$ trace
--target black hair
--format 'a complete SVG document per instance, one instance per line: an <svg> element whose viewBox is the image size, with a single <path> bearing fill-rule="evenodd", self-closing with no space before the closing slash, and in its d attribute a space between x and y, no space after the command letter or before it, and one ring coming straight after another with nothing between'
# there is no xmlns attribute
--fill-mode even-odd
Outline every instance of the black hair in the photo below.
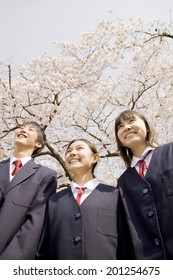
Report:
<svg viewBox="0 0 173 280"><path fill-rule="evenodd" d="M133 155L132 151L130 148L123 146L123 145L119 139L118 136L118 132L119 126L123 120L125 121L136 116L143 120L145 124L147 132L146 139L148 145L154 148L158 147L158 145L156 141L155 140L155 133L154 129L152 125L146 117L142 114L138 112L130 110L125 110L119 114L115 121L115 134L117 145L118 150L125 163L126 167L129 167L131 163Z"/></svg>

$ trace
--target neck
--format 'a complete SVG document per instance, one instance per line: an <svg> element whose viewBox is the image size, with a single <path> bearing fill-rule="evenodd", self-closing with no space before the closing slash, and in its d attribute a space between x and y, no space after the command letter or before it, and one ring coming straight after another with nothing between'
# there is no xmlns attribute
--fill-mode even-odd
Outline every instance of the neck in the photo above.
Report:
<svg viewBox="0 0 173 280"><path fill-rule="evenodd" d="M139 158L140 158L147 146L147 144L145 144L140 146L139 146L133 149L132 150L133 155Z"/></svg>
<svg viewBox="0 0 173 280"><path fill-rule="evenodd" d="M93 179L93 175L91 174L84 174L80 175L78 174L74 174L73 181L77 184L81 186L85 185L87 182Z"/></svg>
<svg viewBox="0 0 173 280"><path fill-rule="evenodd" d="M22 158L26 157L31 156L33 151L29 150L21 150L15 149L13 152L13 156L17 158Z"/></svg>

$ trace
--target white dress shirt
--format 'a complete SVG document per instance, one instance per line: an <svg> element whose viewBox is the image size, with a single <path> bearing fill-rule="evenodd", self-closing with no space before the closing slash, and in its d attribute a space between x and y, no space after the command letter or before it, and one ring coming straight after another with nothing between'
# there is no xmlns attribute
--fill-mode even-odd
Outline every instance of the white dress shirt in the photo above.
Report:
<svg viewBox="0 0 173 280"><path fill-rule="evenodd" d="M86 188L81 198L81 203L85 200L88 195L102 182L100 181L96 178L95 178L89 181L85 184L81 186L82 185L79 185L74 182L72 182L70 183L71 189L75 199L77 198L78 188Z"/></svg>
<svg viewBox="0 0 173 280"><path fill-rule="evenodd" d="M15 164L13 162L18 159L20 158L16 158L13 156L10 158L10 182L14 176L12 176L12 173L15 168ZM22 167L23 166L31 159L31 156L26 156L28 157L21 158L20 159L22 163Z"/></svg>
<svg viewBox="0 0 173 280"><path fill-rule="evenodd" d="M135 167L135 168L139 174L139 166L138 162L144 158L148 151L152 151L146 156L145 160L147 167L149 166L153 153L153 148L148 146L148 148L147 146L140 158L133 156L131 164L131 167ZM144 174L145 175L146 175L147 169L145 169Z"/></svg>

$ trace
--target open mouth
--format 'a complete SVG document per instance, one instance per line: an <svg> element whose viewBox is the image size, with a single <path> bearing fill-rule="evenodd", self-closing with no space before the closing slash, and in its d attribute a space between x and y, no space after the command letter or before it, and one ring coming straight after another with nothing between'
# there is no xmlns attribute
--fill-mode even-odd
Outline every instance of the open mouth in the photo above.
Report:
<svg viewBox="0 0 173 280"><path fill-rule="evenodd" d="M25 134L21 133L20 132L17 136L17 138L27 138L27 136Z"/></svg>
<svg viewBox="0 0 173 280"><path fill-rule="evenodd" d="M79 162L81 160L79 159L73 159L69 160L70 165L72 163Z"/></svg>

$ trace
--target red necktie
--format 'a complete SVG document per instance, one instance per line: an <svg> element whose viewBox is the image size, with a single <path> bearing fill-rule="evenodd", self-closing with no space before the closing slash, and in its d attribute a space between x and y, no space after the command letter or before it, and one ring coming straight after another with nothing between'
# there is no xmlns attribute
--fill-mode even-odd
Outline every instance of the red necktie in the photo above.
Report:
<svg viewBox="0 0 173 280"><path fill-rule="evenodd" d="M78 204L79 206L81 202L81 198L86 188L87 187L82 188L78 188L77 186L78 192L76 200Z"/></svg>
<svg viewBox="0 0 173 280"><path fill-rule="evenodd" d="M22 164L21 160L16 160L13 162L15 165L15 167L12 173L12 176L16 175L20 168L21 168Z"/></svg>
<svg viewBox="0 0 173 280"><path fill-rule="evenodd" d="M145 169L149 168L148 167L145 161L145 159L152 150L151 150L147 152L143 159L142 159L138 161L139 170L139 174L143 179L145 175Z"/></svg>

